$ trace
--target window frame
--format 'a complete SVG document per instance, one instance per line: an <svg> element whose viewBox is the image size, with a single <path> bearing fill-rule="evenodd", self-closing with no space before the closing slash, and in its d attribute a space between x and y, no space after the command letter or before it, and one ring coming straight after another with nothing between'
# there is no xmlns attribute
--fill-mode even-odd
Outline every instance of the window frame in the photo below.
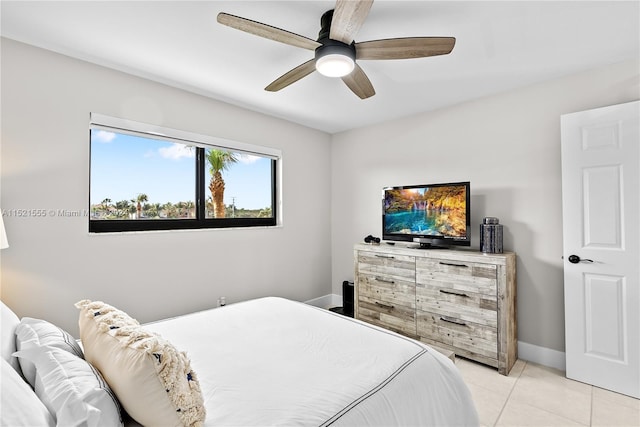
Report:
<svg viewBox="0 0 640 427"><path fill-rule="evenodd" d="M189 145L196 149L194 186L196 210L196 218L175 219L93 220L89 217L89 233L101 233L209 229L219 229L261 227L276 227L281 225L282 161L282 150L215 137L117 118L91 112L89 127L89 209L91 205L91 130L99 130ZM206 164L205 149L219 149L271 158L271 196L272 216L268 218L206 218Z"/></svg>

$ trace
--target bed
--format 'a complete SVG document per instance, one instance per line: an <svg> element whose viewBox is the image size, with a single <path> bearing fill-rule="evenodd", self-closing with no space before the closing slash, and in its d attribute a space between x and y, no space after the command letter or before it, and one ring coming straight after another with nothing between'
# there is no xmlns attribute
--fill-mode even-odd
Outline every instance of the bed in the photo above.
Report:
<svg viewBox="0 0 640 427"><path fill-rule="evenodd" d="M63 420L74 425L136 425L273 426L468 426L480 424L469 391L452 361L426 345L380 328L329 311L281 298L270 297L252 300L143 325L116 309L99 302L80 302L80 328L85 354L74 355L104 380L102 399L84 403L86 415L77 407L71 415L47 401L41 383L39 398L51 417L41 416L49 423ZM37 345L24 345L23 319L12 318L8 323L7 308L3 305L3 368L2 421L5 426L5 405L10 406L5 397L5 364L22 376L23 361L36 363L43 357L31 355L32 347L43 348L49 359L77 351L70 348L50 350L51 344L41 336L65 335L59 347L67 347L68 334L52 325L54 333L40 332ZM142 376L139 369L128 371L139 362L155 364ZM146 381L153 386L161 384L157 395L137 387ZM161 399L173 398L174 407L164 416ZM38 391L38 377L47 378L52 374L39 372L36 365L34 390ZM14 349L4 341L13 337L19 342ZM122 347L137 352L122 356ZM114 360L126 360L121 366L111 366ZM163 378L175 374L176 381ZM175 407L183 418L175 418ZM100 325L98 318L109 318Z"/></svg>

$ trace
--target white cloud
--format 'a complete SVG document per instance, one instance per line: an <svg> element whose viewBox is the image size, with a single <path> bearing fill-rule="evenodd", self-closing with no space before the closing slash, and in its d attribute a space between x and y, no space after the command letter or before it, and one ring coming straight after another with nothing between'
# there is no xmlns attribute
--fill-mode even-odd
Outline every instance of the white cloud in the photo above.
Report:
<svg viewBox="0 0 640 427"><path fill-rule="evenodd" d="M98 130L98 131L94 133L92 131L92 137L99 142L106 143L108 143L115 139L117 135L115 133L102 130Z"/></svg>
<svg viewBox="0 0 640 427"><path fill-rule="evenodd" d="M247 154L241 154L239 157L239 162L246 164L252 164L261 159L261 157Z"/></svg>
<svg viewBox="0 0 640 427"><path fill-rule="evenodd" d="M178 160L182 158L191 158L195 157L195 150L191 147L181 144L173 144L168 147L163 147L158 150L159 154L164 158L174 160Z"/></svg>

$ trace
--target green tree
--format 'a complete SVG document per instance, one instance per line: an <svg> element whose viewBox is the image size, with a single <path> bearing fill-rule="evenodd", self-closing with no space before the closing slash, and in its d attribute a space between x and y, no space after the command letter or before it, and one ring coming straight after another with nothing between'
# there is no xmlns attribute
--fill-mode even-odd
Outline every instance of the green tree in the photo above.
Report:
<svg viewBox="0 0 640 427"><path fill-rule="evenodd" d="M232 164L236 163L239 159L235 153L216 149L212 149L207 152L206 156L209 166L209 170L212 176L208 187L211 193L212 197L214 216L216 218L225 218L225 213L224 197L225 183L222 176L222 172L229 169Z"/></svg>
<svg viewBox="0 0 640 427"><path fill-rule="evenodd" d="M136 209L136 219L140 219L142 216L142 203L146 202L148 201L148 197L147 195L143 193L139 193L135 201Z"/></svg>
<svg viewBox="0 0 640 427"><path fill-rule="evenodd" d="M142 207L144 212L146 217L154 218L158 218L160 214L160 212L162 208L160 203L154 203L152 204L146 204Z"/></svg>
<svg viewBox="0 0 640 427"><path fill-rule="evenodd" d="M187 217L190 218L194 218L195 216L195 212L194 207L195 209L195 204L192 200L185 202L185 208L187 211Z"/></svg>
<svg viewBox="0 0 640 427"><path fill-rule="evenodd" d="M175 205L170 202L166 202L162 207L162 208L165 213L166 218L177 218L178 216L178 211Z"/></svg>
<svg viewBox="0 0 640 427"><path fill-rule="evenodd" d="M178 217L183 218L188 216L188 203L186 202L181 201L177 203L175 205L177 212Z"/></svg>
<svg viewBox="0 0 640 427"><path fill-rule="evenodd" d="M131 203L127 200L123 200L121 201L116 202L115 206L116 210L115 214L117 219L125 219L127 218L130 211Z"/></svg>
<svg viewBox="0 0 640 427"><path fill-rule="evenodd" d="M257 216L260 218L268 218L272 217L272 209L271 207L267 207L261 210L260 210Z"/></svg>
<svg viewBox="0 0 640 427"><path fill-rule="evenodd" d="M106 198L102 200L101 204L103 211L107 211L109 207L112 202L113 201L109 198Z"/></svg>
<svg viewBox="0 0 640 427"><path fill-rule="evenodd" d="M110 198L106 198L102 200L102 202L98 205L96 205L92 206L92 207L96 214L101 213L102 218L103 217L107 217L109 214L109 209L112 202Z"/></svg>

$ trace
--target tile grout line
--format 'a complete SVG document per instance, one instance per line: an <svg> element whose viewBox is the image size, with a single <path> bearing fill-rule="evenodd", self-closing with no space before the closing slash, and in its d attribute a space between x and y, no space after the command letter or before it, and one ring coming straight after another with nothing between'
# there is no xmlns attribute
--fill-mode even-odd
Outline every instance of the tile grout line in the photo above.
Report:
<svg viewBox="0 0 640 427"><path fill-rule="evenodd" d="M495 427L499 421L510 399L514 389L525 369L528 363L528 362L524 361L524 365L520 373L516 378L507 397L504 402L500 411L493 425Z"/></svg>
<svg viewBox="0 0 640 427"><path fill-rule="evenodd" d="M589 426L592 426L593 424L593 417L594 397L594 387L592 386L591 385L590 402L589 421Z"/></svg>

